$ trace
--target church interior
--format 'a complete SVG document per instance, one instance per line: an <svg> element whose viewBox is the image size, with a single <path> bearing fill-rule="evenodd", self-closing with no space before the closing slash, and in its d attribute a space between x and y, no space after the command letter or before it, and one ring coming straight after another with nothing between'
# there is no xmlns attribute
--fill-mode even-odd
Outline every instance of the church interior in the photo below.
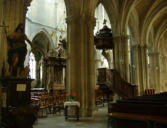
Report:
<svg viewBox="0 0 167 128"><path fill-rule="evenodd" d="M167 128L167 43L167 0L0 0L0 99L0 127L6 128L84 128Z"/></svg>

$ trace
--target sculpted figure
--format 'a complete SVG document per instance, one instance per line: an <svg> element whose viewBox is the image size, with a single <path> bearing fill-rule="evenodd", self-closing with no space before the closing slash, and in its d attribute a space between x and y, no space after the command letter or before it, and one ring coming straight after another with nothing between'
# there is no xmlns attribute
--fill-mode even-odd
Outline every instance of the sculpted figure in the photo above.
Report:
<svg viewBox="0 0 167 128"><path fill-rule="evenodd" d="M9 67L9 71L12 76L17 76L22 72L20 71L24 70L24 63L25 57L27 53L27 50L25 40L31 45L32 48L32 44L31 42L24 33L24 26L21 22L17 27L13 33L12 33L7 37L8 41L8 59Z"/></svg>

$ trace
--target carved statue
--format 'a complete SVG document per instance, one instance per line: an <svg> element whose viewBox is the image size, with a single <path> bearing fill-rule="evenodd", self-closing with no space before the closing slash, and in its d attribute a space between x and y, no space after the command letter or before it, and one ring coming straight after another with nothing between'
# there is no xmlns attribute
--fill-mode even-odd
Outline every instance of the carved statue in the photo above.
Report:
<svg viewBox="0 0 167 128"><path fill-rule="evenodd" d="M32 44L31 42L24 33L24 25L21 23L20 23L15 30L15 31L8 36L7 35L8 45L8 59L9 67L9 71L11 75L16 77L20 76L23 72L24 68L24 63L25 57L27 53L27 47L26 49L25 39L31 46L32 48Z"/></svg>

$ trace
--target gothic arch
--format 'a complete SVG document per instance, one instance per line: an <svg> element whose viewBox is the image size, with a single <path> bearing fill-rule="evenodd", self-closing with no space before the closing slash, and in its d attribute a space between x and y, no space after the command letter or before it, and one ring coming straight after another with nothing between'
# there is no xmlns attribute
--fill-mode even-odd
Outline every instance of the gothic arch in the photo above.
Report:
<svg viewBox="0 0 167 128"><path fill-rule="evenodd" d="M124 1L121 8L122 8L121 13L122 11L121 15L122 13L121 20L120 18L121 21L121 25L120 23L121 29L121 33L124 34L126 33L129 21L130 13L131 15L133 8L134 10L135 2L136 1L131 0L133 1L126 0L128 1ZM136 12L135 14L137 14Z"/></svg>
<svg viewBox="0 0 167 128"><path fill-rule="evenodd" d="M141 34L141 40L144 44L145 41L146 44L150 42L148 42L149 38L149 33L151 29L151 28L156 20L160 17L160 16L165 14L167 10L167 6L165 5L167 5L167 1L164 2L157 6L153 11L153 9L149 9L151 10L147 13L145 20L144 18L144 22L142 26L141 32L142 36ZM153 44L154 46L156 45L154 44Z"/></svg>
<svg viewBox="0 0 167 128"><path fill-rule="evenodd" d="M159 27L159 28L156 33L155 36L156 34L155 43L156 43L155 46L156 47L160 48L159 47L159 43L158 43L161 38L167 30L166 27L167 29L167 20L164 20Z"/></svg>
<svg viewBox="0 0 167 128"><path fill-rule="evenodd" d="M128 23L129 24L125 25L127 30L128 26L130 27L131 33L135 39L138 44L139 40L139 31L138 27L139 29L138 25L139 27L139 22L137 13L135 9L131 12L131 13L128 19L127 18Z"/></svg>
<svg viewBox="0 0 167 128"><path fill-rule="evenodd" d="M106 1L101 1L101 2L103 5L108 15L112 28L113 35L117 35L119 33L118 30L119 32L119 27L117 23L118 19L118 15L119 13L118 8L119 4L118 6L118 1L104 0Z"/></svg>
<svg viewBox="0 0 167 128"><path fill-rule="evenodd" d="M50 36L47 35L47 31L45 30L46 31L42 31L36 34L37 35L33 38L32 42L35 48L36 48L40 50L41 52L42 54L43 52L43 56L48 52L50 48L53 48L53 43L51 43L51 39ZM35 52L36 49L33 51Z"/></svg>

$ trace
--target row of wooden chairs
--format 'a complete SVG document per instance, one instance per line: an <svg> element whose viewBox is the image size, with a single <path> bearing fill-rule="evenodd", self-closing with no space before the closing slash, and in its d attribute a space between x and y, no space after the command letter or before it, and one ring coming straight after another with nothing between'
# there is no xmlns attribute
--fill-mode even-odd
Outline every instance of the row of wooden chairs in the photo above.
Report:
<svg viewBox="0 0 167 128"><path fill-rule="evenodd" d="M53 93L49 93L45 91L43 92L32 92L31 95L31 104L39 106L38 117L47 117L48 114L54 114L58 112L60 113L61 111L64 107L63 108L64 103L66 100L66 95L65 91L60 90L58 91L54 91Z"/></svg>

